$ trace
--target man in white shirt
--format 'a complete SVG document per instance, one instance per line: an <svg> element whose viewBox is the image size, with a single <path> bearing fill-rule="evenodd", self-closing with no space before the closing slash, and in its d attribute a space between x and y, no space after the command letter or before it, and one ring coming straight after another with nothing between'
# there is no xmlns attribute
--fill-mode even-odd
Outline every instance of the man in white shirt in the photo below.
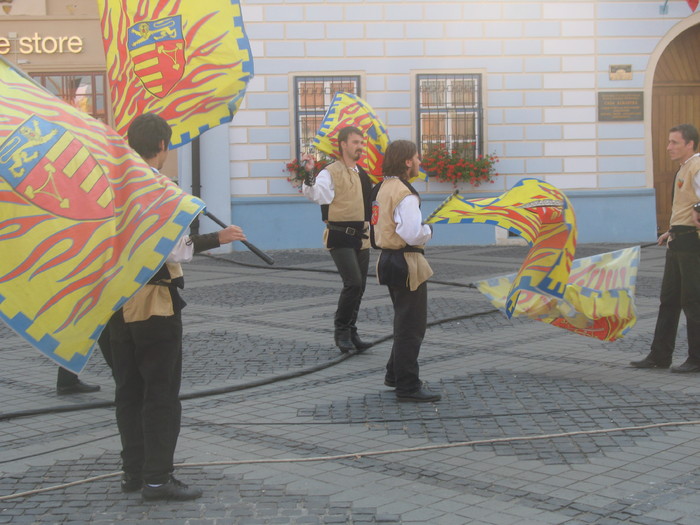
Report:
<svg viewBox="0 0 700 525"><path fill-rule="evenodd" d="M302 186L302 192L310 200L321 205L322 219L326 224L323 241L335 263L343 282L343 288L339 298L334 320L334 340L341 352L346 353L354 349L360 353L372 345L362 341L357 332L356 322L362 297L365 289L369 260L369 227L371 182L365 171L357 164L364 151L364 138L361 130L354 127L345 127L339 131L338 138L340 158L323 169L315 179L310 175ZM310 154L302 156L302 164L310 174L315 161Z"/></svg>
<svg viewBox="0 0 700 525"><path fill-rule="evenodd" d="M644 359L629 363L635 368L669 368L675 346L676 335L681 311L685 313L687 322L688 358L682 365L671 367L671 371L677 373L700 373L700 239L698 235L699 220L696 206L700 203L700 156L697 152L699 137L697 129L688 123L670 128L667 150L672 161L680 163L680 167L674 179L672 212L670 222L671 228L659 237L658 245L668 244L660 297L660 306L651 351Z"/></svg>
<svg viewBox="0 0 700 525"><path fill-rule="evenodd" d="M392 350L386 366L385 385L394 388L398 402L432 402L441 400L441 395L433 392L424 386L419 377L418 356L427 325L427 281L433 272L424 256L424 245L432 236L431 226L422 224L420 208L420 196L408 181L418 176L420 160L415 143L403 139L391 143L386 150L383 162L383 181L373 189L372 217L371 221L373 246L382 250L377 265L378 282L388 286L394 309L394 336Z"/></svg>

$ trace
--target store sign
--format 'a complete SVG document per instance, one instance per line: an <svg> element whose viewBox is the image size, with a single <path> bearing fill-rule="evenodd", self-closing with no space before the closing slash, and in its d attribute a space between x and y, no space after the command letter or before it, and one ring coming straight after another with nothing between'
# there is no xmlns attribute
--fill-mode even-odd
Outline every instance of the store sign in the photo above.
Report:
<svg viewBox="0 0 700 525"><path fill-rule="evenodd" d="M77 54L83 51L83 39L78 36L43 36L36 32L31 36L5 37L0 37L0 55L5 55L9 53L18 53L23 55L38 54Z"/></svg>

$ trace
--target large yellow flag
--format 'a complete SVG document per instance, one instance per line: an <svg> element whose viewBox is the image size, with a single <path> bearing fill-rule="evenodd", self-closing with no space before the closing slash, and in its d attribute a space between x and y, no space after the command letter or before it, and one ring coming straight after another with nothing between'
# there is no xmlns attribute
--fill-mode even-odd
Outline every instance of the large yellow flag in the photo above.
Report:
<svg viewBox="0 0 700 525"><path fill-rule="evenodd" d="M512 317L521 292L543 293L559 298L563 298L575 250L577 231L573 207L564 193L548 183L535 179L522 179L512 188L498 197L467 200L455 193L431 214L425 223L455 223L464 222L496 225L507 229L523 237L531 248L513 282L506 299L505 313Z"/></svg>
<svg viewBox="0 0 700 525"><path fill-rule="evenodd" d="M253 58L244 28L239 0L98 0L116 130L124 135L134 117L147 112L156 113L168 121L174 131L170 147L177 147L190 141L208 129L231 120L242 100L248 81L253 77Z"/></svg>
<svg viewBox="0 0 700 525"><path fill-rule="evenodd" d="M640 249L635 247L574 260L564 295L561 299L529 290L521 292L513 316L524 316L572 331L578 334L606 341L614 341L627 333L636 322L635 289ZM506 298L515 279L515 274L477 282L476 287L499 309L505 310Z"/></svg>
<svg viewBox="0 0 700 525"><path fill-rule="evenodd" d="M192 220L203 208L202 202L186 194L165 177L155 173L118 135L103 124L56 98L4 61L0 59L0 94L2 98L3 114L0 120L0 285L0 318L41 352L62 366L77 373L82 370L103 328L113 313L155 274Z"/></svg>
<svg viewBox="0 0 700 525"><path fill-rule="evenodd" d="M367 173L374 182L382 180L382 168L384 153L390 141L386 129L370 105L354 94L338 92L334 96L325 115L319 130L313 140L314 147L319 150L334 158L339 156L337 135L342 128L350 126L358 128L365 134L366 140L365 156L358 163Z"/></svg>

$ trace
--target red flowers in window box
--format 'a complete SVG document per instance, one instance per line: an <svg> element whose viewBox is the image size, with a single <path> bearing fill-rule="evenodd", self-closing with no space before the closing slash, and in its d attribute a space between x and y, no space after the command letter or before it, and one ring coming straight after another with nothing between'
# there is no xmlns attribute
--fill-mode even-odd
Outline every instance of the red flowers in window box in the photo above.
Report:
<svg viewBox="0 0 700 525"><path fill-rule="evenodd" d="M459 183L465 182L477 187L486 182L493 183L493 178L499 174L495 170L495 163L499 161L497 156L492 154L480 155L475 158L471 158L463 152L456 149L449 149L444 145L437 145L430 148L422 157L422 167L429 177L433 177L440 182L450 182L455 186Z"/></svg>

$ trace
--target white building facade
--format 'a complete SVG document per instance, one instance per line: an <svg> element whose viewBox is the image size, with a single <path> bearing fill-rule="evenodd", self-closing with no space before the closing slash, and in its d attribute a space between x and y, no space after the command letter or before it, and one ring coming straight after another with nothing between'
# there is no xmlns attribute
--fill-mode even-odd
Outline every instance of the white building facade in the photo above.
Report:
<svg viewBox="0 0 700 525"><path fill-rule="evenodd" d="M242 107L231 123L206 132L201 139L201 194L211 212L244 228L250 240L263 249L320 248L322 227L319 207L307 201L286 179L285 165L303 150L335 90L352 90L371 105L383 121L391 138L414 140L424 149L429 143L463 141L477 153L498 155L496 182L476 187L459 185L460 192L470 198L496 196L526 177L542 179L565 191L576 211L580 242L651 242L667 225L674 168L664 154L669 127L685 122L700 126L700 66L694 57L700 45L700 9L694 13L686 0L568 0L564 1L472 0L240 0L255 63L255 76L250 84ZM67 6L57 0L11 0L0 13L0 52L36 77L51 79L56 70L88 72L97 79L104 65L95 0L78 0ZM491 225L437 225L432 245L503 243L506 233ZM423 197L422 208L426 217L453 189L451 184L427 180L414 184ZM59 33L80 38L80 51L13 48L26 35L38 42L60 41ZM181 186L191 185L191 147L176 150ZM202 219L203 232L217 228Z"/></svg>

